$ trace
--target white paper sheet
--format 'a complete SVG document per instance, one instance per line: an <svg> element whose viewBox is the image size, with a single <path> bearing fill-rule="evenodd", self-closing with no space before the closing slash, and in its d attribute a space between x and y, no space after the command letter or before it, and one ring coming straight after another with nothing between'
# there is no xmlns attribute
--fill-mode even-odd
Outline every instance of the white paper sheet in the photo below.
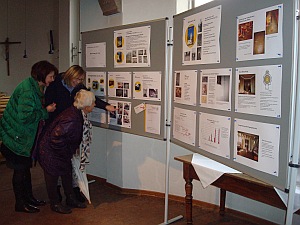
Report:
<svg viewBox="0 0 300 225"><path fill-rule="evenodd" d="M242 173L225 165L208 158L196 153L193 154L192 162L191 162L198 176L203 187L204 189L216 180L225 173Z"/></svg>

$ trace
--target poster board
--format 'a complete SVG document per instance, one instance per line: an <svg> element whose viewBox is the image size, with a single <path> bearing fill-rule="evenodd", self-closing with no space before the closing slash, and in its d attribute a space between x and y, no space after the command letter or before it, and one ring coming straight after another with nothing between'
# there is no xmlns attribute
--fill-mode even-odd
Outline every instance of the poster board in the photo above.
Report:
<svg viewBox="0 0 300 225"><path fill-rule="evenodd" d="M100 121L92 121L93 125L105 128L157 139L165 139L165 121L166 117L165 112L165 93L167 34L167 30L168 18L133 24L114 27L85 32L82 33L82 65L91 79L86 81L86 86L93 89L101 87L101 91L97 91L99 97L105 101L117 106L118 109L115 120L109 113L95 112L96 117ZM99 78L99 83L96 78L93 82L93 77ZM138 92L143 93L140 97ZM138 49L134 48L139 45Z"/></svg>
<svg viewBox="0 0 300 225"><path fill-rule="evenodd" d="M284 190L288 185L290 145L292 98L291 94L293 78L292 66L293 60L293 11L293 0L286 1L268 0L264 1L232 0L224 1L216 0L178 15L174 16L173 78L172 117L171 141L175 144L208 157ZM177 96L176 90L181 84L175 82L182 76L186 76L187 71L196 71L197 80L196 97L196 105L186 104L176 100ZM274 30L272 18L274 11L277 19ZM241 156L244 147L251 156L245 155ZM263 43L263 50L256 42ZM273 92L269 97L264 94ZM225 86L227 91L222 90ZM254 76L258 81L254 81ZM275 101L273 105L269 103Z"/></svg>

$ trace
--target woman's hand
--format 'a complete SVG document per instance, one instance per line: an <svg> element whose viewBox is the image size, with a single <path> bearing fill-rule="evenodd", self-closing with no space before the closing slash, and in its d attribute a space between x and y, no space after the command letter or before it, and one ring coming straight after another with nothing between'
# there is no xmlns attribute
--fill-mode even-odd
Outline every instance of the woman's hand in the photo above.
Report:
<svg viewBox="0 0 300 225"><path fill-rule="evenodd" d="M105 107L107 111L112 112L114 112L118 109L114 106L112 105L108 105Z"/></svg>
<svg viewBox="0 0 300 225"><path fill-rule="evenodd" d="M46 107L47 112L51 112L55 111L56 107L56 103L53 103L49 105Z"/></svg>

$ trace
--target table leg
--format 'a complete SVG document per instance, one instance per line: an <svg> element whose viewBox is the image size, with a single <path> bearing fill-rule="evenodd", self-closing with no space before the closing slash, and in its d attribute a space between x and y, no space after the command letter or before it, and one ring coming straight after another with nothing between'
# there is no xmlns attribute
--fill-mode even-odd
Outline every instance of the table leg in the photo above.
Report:
<svg viewBox="0 0 300 225"><path fill-rule="evenodd" d="M226 190L221 188L220 191L220 205L219 214L222 216L226 215L225 214L225 208L226 194Z"/></svg>
<svg viewBox="0 0 300 225"><path fill-rule="evenodd" d="M186 213L186 218L187 224L193 224L192 221L192 198L193 200L192 193L193 186L192 181L192 179L185 179L186 182L185 187L186 196L185 197Z"/></svg>

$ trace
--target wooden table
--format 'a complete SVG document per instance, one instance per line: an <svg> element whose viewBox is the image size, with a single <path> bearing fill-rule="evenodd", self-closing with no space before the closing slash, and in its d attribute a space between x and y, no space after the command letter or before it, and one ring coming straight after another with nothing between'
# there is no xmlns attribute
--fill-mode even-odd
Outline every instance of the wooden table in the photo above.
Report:
<svg viewBox="0 0 300 225"><path fill-rule="evenodd" d="M219 178L210 185L220 188L220 207L219 211L220 215L224 215L225 211L226 191L228 191L269 205L286 210L286 207L272 186L259 180L242 173L238 174L229 174L225 173ZM193 179L199 180L199 178L191 163L193 154L189 155L175 157L175 159L183 163L183 177L186 183L185 186L185 190L186 194L185 198L186 214L186 218L187 224L192 224L192 193L193 185L192 183ZM299 214L300 210L295 213Z"/></svg>

